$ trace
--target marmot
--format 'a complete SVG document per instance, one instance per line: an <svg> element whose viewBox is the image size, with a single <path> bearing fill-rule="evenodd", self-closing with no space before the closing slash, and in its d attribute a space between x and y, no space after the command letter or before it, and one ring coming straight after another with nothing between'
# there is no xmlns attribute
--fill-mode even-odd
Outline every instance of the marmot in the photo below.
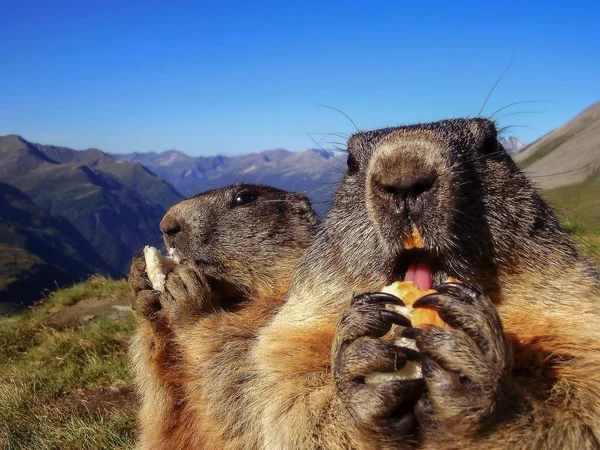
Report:
<svg viewBox="0 0 600 450"><path fill-rule="evenodd" d="M241 184L207 192L177 204L166 213L160 225L167 249L175 252L181 261L167 276L163 293L153 290L147 277L144 258L134 258L129 278L141 318L131 349L137 385L142 401L139 417L140 447L145 449L230 448L253 447L247 444L257 433L251 430L243 388L247 381L248 367L247 353L257 329L269 319L282 301L291 281L296 264L316 233L319 220L308 199L304 195L261 185Z"/></svg>
<svg viewBox="0 0 600 450"><path fill-rule="evenodd" d="M285 302L273 320L262 329L252 352L257 371L251 387L253 403L247 414L259 417L263 446L269 449L358 448L519 449L600 448L600 279L590 263L583 258L546 203L500 145L494 123L482 118L449 120L356 133L348 141L348 168L321 230L299 264ZM406 320L383 309L390 296L375 292L408 274L421 287L437 287L439 293L420 302L436 309L453 330L407 328L406 336L416 338L420 354L377 339L388 331L392 323ZM375 385L363 382L368 373L394 371L416 356L422 360L424 380L390 381ZM442 284L448 275L464 284ZM422 249L410 245L418 234Z"/></svg>

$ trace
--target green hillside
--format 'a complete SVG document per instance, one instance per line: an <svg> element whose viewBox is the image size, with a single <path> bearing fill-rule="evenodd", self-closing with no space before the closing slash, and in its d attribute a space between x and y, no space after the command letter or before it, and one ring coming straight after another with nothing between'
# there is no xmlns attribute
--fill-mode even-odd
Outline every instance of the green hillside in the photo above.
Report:
<svg viewBox="0 0 600 450"><path fill-rule="evenodd" d="M600 266L600 172L579 184L562 187L542 192L544 196L555 210L564 226L574 237L578 242L583 252Z"/></svg>
<svg viewBox="0 0 600 450"><path fill-rule="evenodd" d="M167 208L183 198L174 188L138 163L122 161L95 149L77 151L67 148L33 144L16 135L0 136L0 175L3 181L21 190L38 206L53 216L66 218L95 250L103 261L115 272L126 274L132 253L147 244L160 245L161 241L158 225Z"/></svg>
<svg viewBox="0 0 600 450"><path fill-rule="evenodd" d="M95 277L88 281L54 293L38 307L27 312L0 319L0 449L133 449L136 402L128 370L127 351L129 337L133 329L132 313L128 307L130 296L127 282Z"/></svg>
<svg viewBox="0 0 600 450"><path fill-rule="evenodd" d="M572 223L577 225L582 231L593 234L600 234L600 173L598 173L579 184L553 189L543 192L546 198L560 215L568 217Z"/></svg>
<svg viewBox="0 0 600 450"><path fill-rule="evenodd" d="M40 299L45 289L61 287L86 278L92 273L117 274L103 260L90 244L67 219L51 215L33 203L29 197L13 186L0 182L0 314L19 306L28 305Z"/></svg>

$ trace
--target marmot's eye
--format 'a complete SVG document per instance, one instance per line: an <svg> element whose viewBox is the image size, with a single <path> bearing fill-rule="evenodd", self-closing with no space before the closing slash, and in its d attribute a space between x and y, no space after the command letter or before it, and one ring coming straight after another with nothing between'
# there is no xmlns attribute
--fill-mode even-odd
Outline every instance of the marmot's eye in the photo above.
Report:
<svg viewBox="0 0 600 450"><path fill-rule="evenodd" d="M247 204L254 202L257 198L258 197L255 192L247 191L244 191L237 193L233 199L232 204L234 206L239 206Z"/></svg>
<svg viewBox="0 0 600 450"><path fill-rule="evenodd" d="M348 169L348 174L352 174L358 171L359 167L357 162L356 159L352 153L348 153L347 163Z"/></svg>

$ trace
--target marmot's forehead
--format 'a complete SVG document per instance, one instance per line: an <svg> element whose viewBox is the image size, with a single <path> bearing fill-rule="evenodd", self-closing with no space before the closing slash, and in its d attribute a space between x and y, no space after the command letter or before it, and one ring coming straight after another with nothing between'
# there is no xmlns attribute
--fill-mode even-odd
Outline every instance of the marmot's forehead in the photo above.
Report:
<svg viewBox="0 0 600 450"><path fill-rule="evenodd" d="M495 123L489 119L481 118L458 118L426 123L422 123L385 128L369 131L359 132L351 136L348 142L348 148L359 150L365 148L372 148L383 140L388 141L405 142L412 139L435 141L440 141L448 143L459 142L466 144L477 144L491 136L496 137L497 133Z"/></svg>

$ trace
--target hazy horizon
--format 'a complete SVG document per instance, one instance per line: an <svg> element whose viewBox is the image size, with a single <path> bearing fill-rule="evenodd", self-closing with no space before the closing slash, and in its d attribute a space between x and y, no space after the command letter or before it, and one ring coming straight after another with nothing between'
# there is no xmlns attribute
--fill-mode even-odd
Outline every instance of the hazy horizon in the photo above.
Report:
<svg viewBox="0 0 600 450"><path fill-rule="evenodd" d="M98 148L108 153L155 152L175 149L194 156L233 155L279 148L295 151L316 147L309 134L318 141L326 133L351 134L356 128L345 116L320 104L340 109L363 129L478 114L490 90L507 66L511 65L481 113L487 116L512 103L534 101L511 106L495 114L501 126L515 126L506 132L529 144L597 101L600 66L596 53L600 35L595 22L600 8L591 2L574 5L545 1L526 4L509 1L491 5L412 4L368 2L282 4L278 2L202 2L194 4L124 5L114 1L98 4L54 2L50 5L24 2L4 5L0 42L0 53L7 70L0 71L0 134L19 134L30 141L79 149ZM331 136L322 145L331 149Z"/></svg>

